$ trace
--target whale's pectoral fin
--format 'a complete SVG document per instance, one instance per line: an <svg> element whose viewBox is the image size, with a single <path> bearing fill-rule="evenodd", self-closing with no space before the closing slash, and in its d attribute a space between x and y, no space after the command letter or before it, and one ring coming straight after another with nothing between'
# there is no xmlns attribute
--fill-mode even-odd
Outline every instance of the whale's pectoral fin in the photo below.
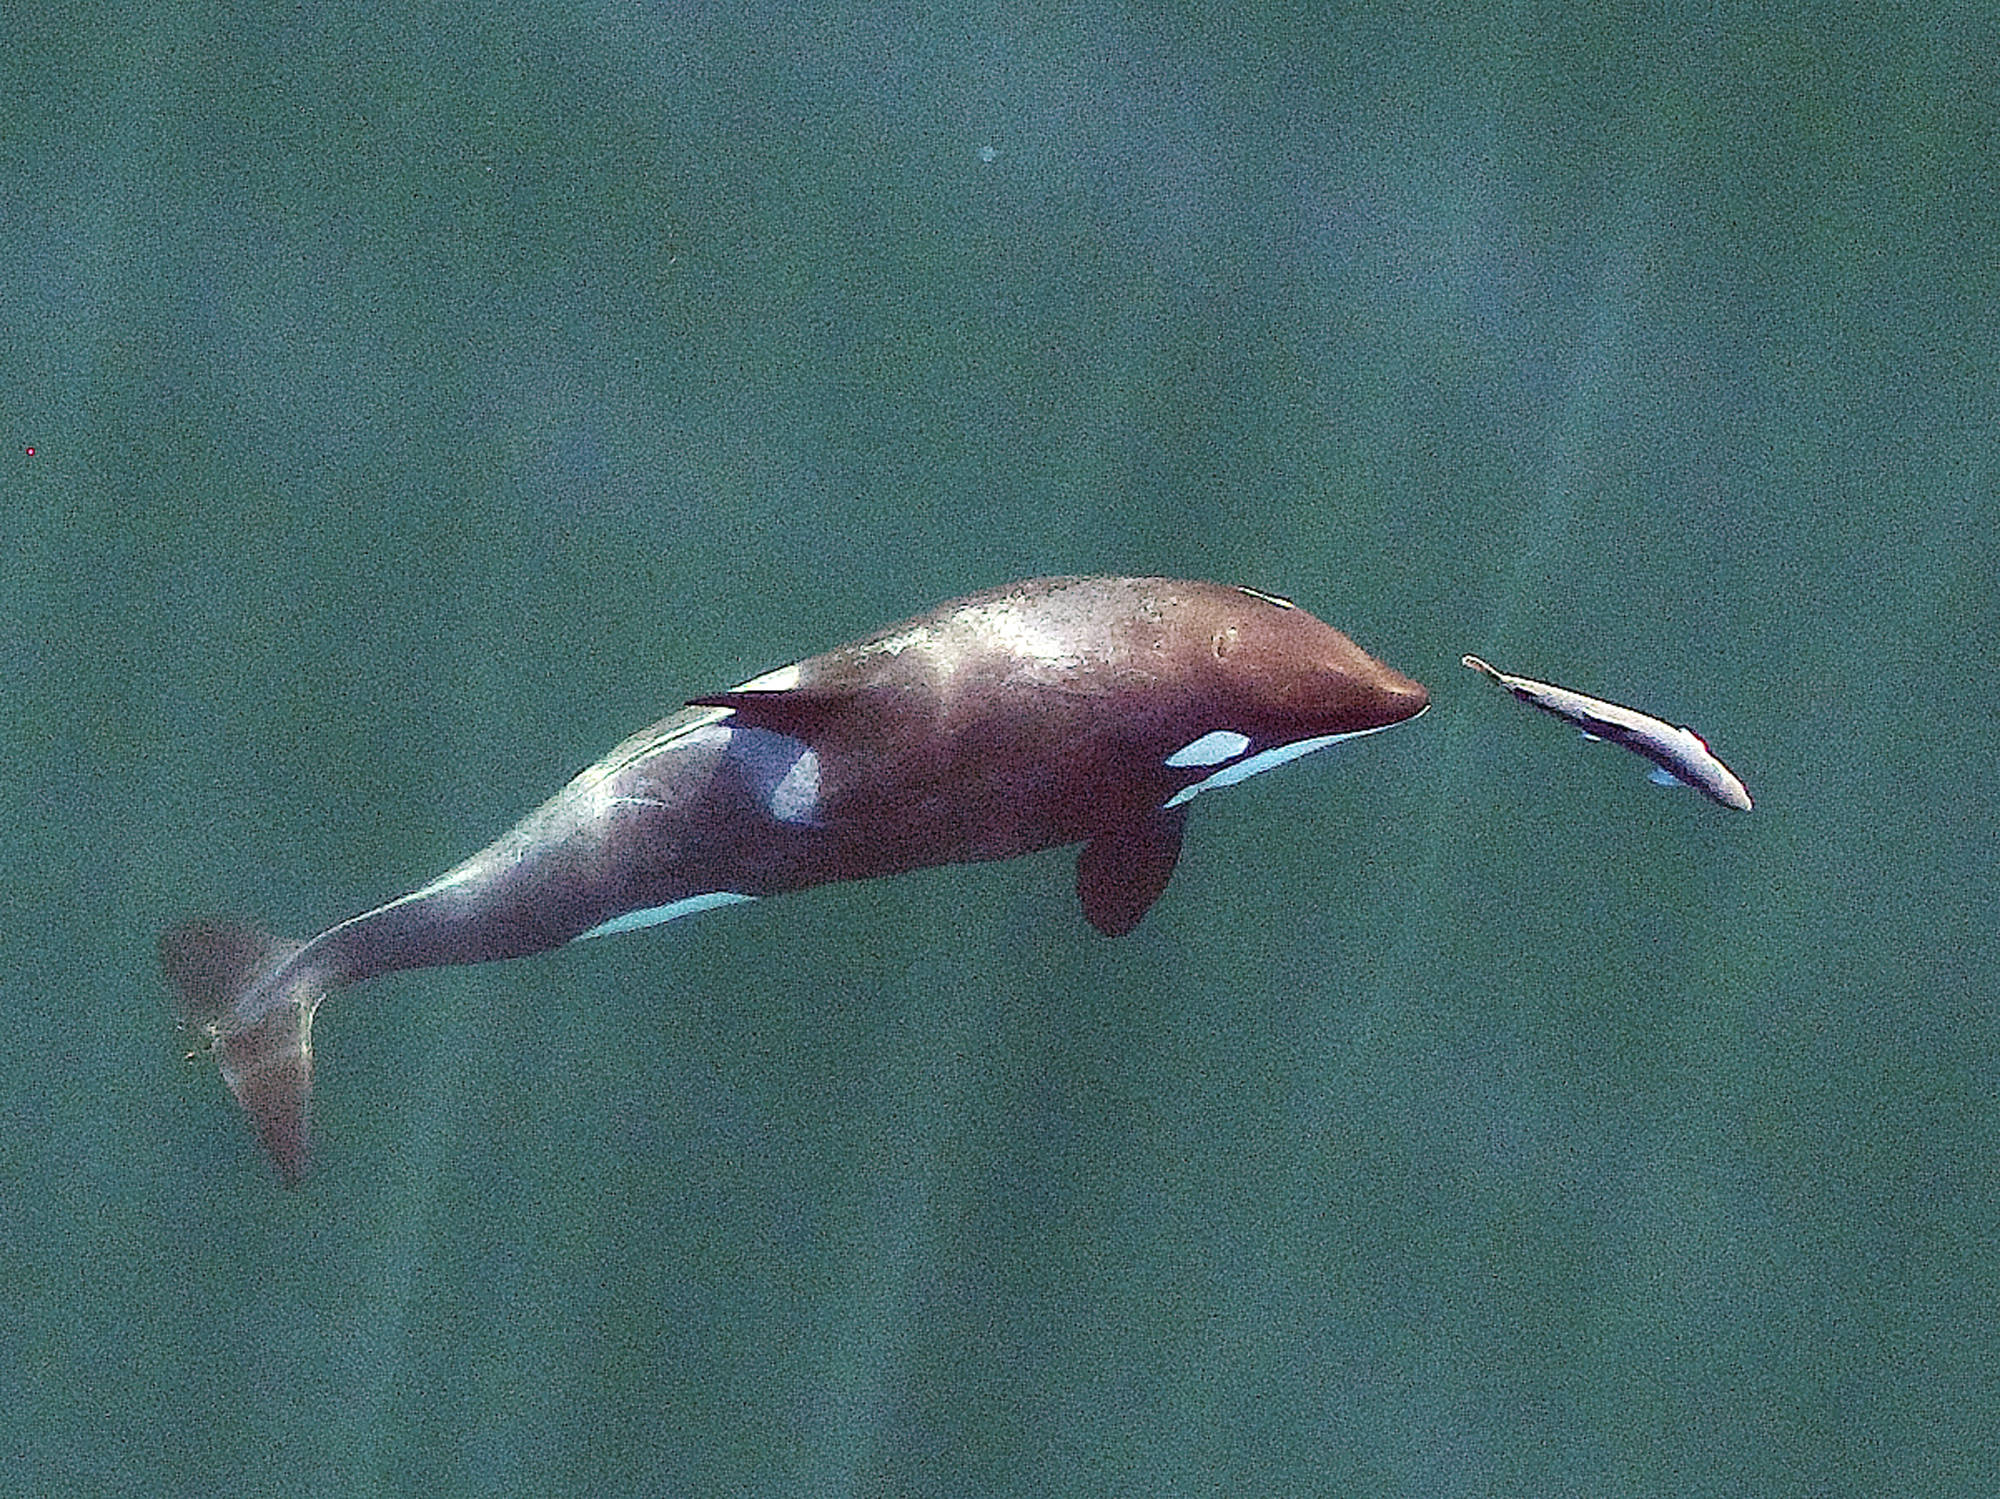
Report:
<svg viewBox="0 0 2000 1499"><path fill-rule="evenodd" d="M1107 936L1120 936L1133 929L1163 892L1175 868L1181 846L1185 811L1156 811L1140 822L1101 834L1085 845L1078 857L1076 886L1085 916L1096 929Z"/></svg>
<svg viewBox="0 0 2000 1499"><path fill-rule="evenodd" d="M321 992L309 978L292 984L257 1012L246 1014L261 985L299 950L299 946L233 921L202 921L171 929L160 940L161 963L178 996L184 1023L201 1033L229 1088L250 1117L261 1142L288 1185L296 1185L309 1170L310 1142L308 1119L312 1058L311 1024Z"/></svg>

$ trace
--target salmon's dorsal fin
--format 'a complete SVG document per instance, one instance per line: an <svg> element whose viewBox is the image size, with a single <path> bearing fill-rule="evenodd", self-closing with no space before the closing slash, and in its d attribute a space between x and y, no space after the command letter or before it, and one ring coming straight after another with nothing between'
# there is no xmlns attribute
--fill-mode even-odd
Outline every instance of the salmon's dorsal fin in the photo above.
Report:
<svg viewBox="0 0 2000 1499"><path fill-rule="evenodd" d="M1084 846L1078 857L1076 888L1085 915L1093 927L1106 936L1120 936L1133 929L1166 888L1178 860L1185 821L1185 810L1156 810L1141 821L1099 834Z"/></svg>

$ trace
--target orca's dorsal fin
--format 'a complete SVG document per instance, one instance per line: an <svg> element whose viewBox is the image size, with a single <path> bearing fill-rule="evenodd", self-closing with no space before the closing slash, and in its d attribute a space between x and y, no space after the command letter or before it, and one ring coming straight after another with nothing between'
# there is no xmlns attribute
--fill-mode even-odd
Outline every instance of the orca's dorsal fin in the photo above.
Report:
<svg viewBox="0 0 2000 1499"><path fill-rule="evenodd" d="M1103 935L1120 936L1133 929L1163 892L1175 868L1181 845L1186 812L1157 810L1142 821L1100 834L1085 845L1077 860L1076 888L1086 919Z"/></svg>
<svg viewBox="0 0 2000 1499"><path fill-rule="evenodd" d="M731 708L740 726L761 729L803 740L811 740L831 723L846 717L857 708L861 695L851 689L796 687L783 690L731 690L686 699L688 706Z"/></svg>

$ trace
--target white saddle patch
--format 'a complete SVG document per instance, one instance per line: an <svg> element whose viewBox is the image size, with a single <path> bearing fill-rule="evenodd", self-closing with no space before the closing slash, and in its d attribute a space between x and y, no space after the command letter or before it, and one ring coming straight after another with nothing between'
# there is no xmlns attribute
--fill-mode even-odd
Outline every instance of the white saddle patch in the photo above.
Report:
<svg viewBox="0 0 2000 1499"><path fill-rule="evenodd" d="M796 826L810 826L819 823L822 770L820 758L814 749L797 738L765 729L747 727L731 730L726 755L730 773L737 778L742 789L762 805L775 821Z"/></svg>
<svg viewBox="0 0 2000 1499"><path fill-rule="evenodd" d="M778 692L791 690L798 685L800 678L799 664L794 663L757 676L741 684L733 690L740 692Z"/></svg>
<svg viewBox="0 0 2000 1499"><path fill-rule="evenodd" d="M768 798L768 806L772 816L779 821L795 825L810 825L817 819L820 784L820 762L816 751L806 748L773 787Z"/></svg>

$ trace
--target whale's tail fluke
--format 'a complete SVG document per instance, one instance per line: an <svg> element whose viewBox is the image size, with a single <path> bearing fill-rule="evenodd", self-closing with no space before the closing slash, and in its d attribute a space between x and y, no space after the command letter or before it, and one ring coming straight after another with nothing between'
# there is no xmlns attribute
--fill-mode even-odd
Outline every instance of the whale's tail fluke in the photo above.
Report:
<svg viewBox="0 0 2000 1499"><path fill-rule="evenodd" d="M314 1011L327 986L310 972L290 974L286 970L303 945L279 939L245 923L213 919L187 923L164 932L159 943L162 968L178 999L183 1024L200 1032L204 1049L215 1055L225 1082L251 1118L261 1142L288 1186L298 1184L310 1165L309 1109L312 1059L311 1026Z"/></svg>

